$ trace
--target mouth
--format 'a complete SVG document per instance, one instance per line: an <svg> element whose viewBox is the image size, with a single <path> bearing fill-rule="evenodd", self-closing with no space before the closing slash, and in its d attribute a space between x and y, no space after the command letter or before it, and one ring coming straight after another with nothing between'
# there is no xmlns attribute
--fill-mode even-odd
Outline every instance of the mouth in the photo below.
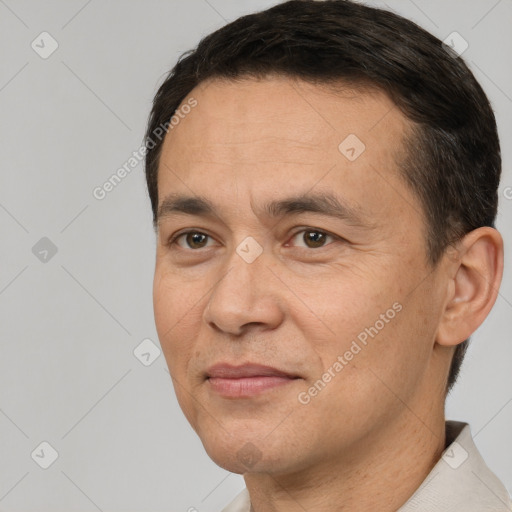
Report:
<svg viewBox="0 0 512 512"><path fill-rule="evenodd" d="M250 363L239 366L235 366L223 363L212 366L207 372L206 379L212 391L224 397L231 398L248 398L262 393L271 390L285 386L300 378L299 376L271 367L257 364Z"/></svg>

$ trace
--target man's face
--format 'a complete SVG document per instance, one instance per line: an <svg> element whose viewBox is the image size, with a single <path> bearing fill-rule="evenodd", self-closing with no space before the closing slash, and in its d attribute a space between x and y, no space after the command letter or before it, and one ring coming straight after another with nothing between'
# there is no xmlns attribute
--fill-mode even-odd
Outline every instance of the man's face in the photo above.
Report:
<svg viewBox="0 0 512 512"><path fill-rule="evenodd" d="M432 369L435 337L443 299L442 280L427 264L423 217L419 202L399 177L396 160L408 125L403 116L383 94L349 90L335 94L313 85L281 78L260 81L246 80L237 83L215 80L202 84L191 93L198 105L166 135L158 175L159 205L167 201L166 214L160 218L154 285L154 307L157 330L181 407L214 462L233 472L260 471L280 473L360 452L389 430L428 428L425 410L440 398L438 376ZM295 378L264 377L226 380L209 369L220 362L236 367L248 363L272 367ZM180 196L208 200L215 212L209 214L189 201L170 204ZM336 213L328 210L321 195L332 195L344 208Z"/></svg>

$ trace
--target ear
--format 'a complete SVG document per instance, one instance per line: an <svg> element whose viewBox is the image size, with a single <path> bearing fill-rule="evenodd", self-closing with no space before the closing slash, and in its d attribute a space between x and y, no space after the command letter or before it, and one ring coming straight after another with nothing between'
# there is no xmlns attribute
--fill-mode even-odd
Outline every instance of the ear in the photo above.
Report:
<svg viewBox="0 0 512 512"><path fill-rule="evenodd" d="M499 231L489 227L482 227L468 233L459 243L456 256L450 265L450 273L445 307L438 328L436 340L438 344L445 346L455 346L467 339L481 324L487 316L496 301L503 272L503 241Z"/></svg>

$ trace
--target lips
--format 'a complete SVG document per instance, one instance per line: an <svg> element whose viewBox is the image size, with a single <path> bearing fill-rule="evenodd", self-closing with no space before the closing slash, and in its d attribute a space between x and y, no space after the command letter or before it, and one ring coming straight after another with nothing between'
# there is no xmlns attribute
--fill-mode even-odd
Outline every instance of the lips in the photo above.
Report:
<svg viewBox="0 0 512 512"><path fill-rule="evenodd" d="M235 366L225 363L221 363L213 366L207 371L207 377L234 379L248 377L255 377L259 376L266 377L272 377L297 378L298 376L277 369L269 366L261 365L252 363L248 363L240 366Z"/></svg>
<svg viewBox="0 0 512 512"><path fill-rule="evenodd" d="M206 378L211 390L226 398L247 398L261 393L265 391L281 387L292 382L301 377L272 367L252 363L248 363L240 366L235 366L228 364L222 363L212 366L207 372Z"/></svg>

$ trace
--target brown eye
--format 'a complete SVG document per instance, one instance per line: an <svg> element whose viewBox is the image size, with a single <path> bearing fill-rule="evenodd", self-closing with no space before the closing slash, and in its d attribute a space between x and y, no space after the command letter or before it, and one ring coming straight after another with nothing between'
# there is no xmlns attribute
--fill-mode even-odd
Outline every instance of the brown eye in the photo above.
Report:
<svg viewBox="0 0 512 512"><path fill-rule="evenodd" d="M185 239L187 244L192 248L201 248L205 246L205 243L207 239L207 235L201 233L197 233L191 232L193 233L187 233Z"/></svg>
<svg viewBox="0 0 512 512"><path fill-rule="evenodd" d="M313 229L309 229L307 230L303 230L295 234L292 239L296 239L300 240L305 245L297 244L300 247L310 248L311 249L320 248L326 245L326 241L329 239L333 239L333 236L321 231Z"/></svg>
<svg viewBox="0 0 512 512"><path fill-rule="evenodd" d="M179 234L175 239L171 241L171 244L175 244L184 249L200 249L206 247L210 238L209 236L203 233L195 231L190 231Z"/></svg>
<svg viewBox="0 0 512 512"><path fill-rule="evenodd" d="M326 234L321 232L315 231L308 231L304 233L304 240L307 246L313 248L320 247L324 245L326 237Z"/></svg>

